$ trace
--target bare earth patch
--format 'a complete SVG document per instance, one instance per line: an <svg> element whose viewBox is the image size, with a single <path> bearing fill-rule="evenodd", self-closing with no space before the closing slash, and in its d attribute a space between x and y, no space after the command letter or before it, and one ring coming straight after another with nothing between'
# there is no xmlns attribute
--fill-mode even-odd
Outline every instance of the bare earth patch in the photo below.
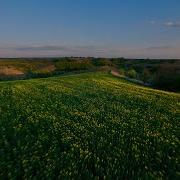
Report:
<svg viewBox="0 0 180 180"><path fill-rule="evenodd" d="M120 77L132 82L143 85L148 86L150 85L148 84L143 82L143 81L131 78L125 76L120 74L117 70L111 70L111 74L116 77Z"/></svg>
<svg viewBox="0 0 180 180"><path fill-rule="evenodd" d="M114 76L119 77L125 77L123 76L116 70L111 70L111 74Z"/></svg>
<svg viewBox="0 0 180 180"><path fill-rule="evenodd" d="M23 72L19 70L14 67L6 67L0 66L0 74L2 75L13 76L17 76L24 75L24 72Z"/></svg>

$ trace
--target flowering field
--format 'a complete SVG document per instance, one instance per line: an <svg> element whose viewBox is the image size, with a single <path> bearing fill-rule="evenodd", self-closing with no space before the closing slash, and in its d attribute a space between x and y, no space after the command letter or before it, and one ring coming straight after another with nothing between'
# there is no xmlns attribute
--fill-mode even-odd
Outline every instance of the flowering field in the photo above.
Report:
<svg viewBox="0 0 180 180"><path fill-rule="evenodd" d="M6 82L0 83L0 179L31 179L35 178L46 179L53 179L57 178L66 179L137 179L138 177L144 179L175 179L180 176L179 169L179 154L180 144L179 133L180 121L179 117L180 109L180 95L178 94L154 90L138 86L104 73L88 73L76 75L20 81Z"/></svg>

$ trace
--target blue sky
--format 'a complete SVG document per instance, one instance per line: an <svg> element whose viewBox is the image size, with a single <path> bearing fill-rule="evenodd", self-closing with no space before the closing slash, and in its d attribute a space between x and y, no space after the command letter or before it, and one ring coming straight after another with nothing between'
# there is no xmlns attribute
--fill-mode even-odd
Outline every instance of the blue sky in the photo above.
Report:
<svg viewBox="0 0 180 180"><path fill-rule="evenodd" d="M143 58L180 58L180 0L30 0L26 1L18 0L0 0L0 57L31 57L54 56L93 56L116 57Z"/></svg>

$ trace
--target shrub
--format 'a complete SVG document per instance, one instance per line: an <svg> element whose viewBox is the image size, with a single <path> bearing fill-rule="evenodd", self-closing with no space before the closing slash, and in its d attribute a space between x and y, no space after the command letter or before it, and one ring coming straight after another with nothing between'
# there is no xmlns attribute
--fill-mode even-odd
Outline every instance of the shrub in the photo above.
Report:
<svg viewBox="0 0 180 180"><path fill-rule="evenodd" d="M86 60L73 60L70 59L66 60L60 60L57 62L56 63L56 67L57 71L65 71L67 72L77 70L86 70L92 68L92 63L91 65L90 61Z"/></svg>
<svg viewBox="0 0 180 180"><path fill-rule="evenodd" d="M126 76L128 76L130 78L136 78L137 76L137 72L133 69L131 69L126 72Z"/></svg>
<svg viewBox="0 0 180 180"><path fill-rule="evenodd" d="M121 75L125 75L125 71L122 67L119 71Z"/></svg>
<svg viewBox="0 0 180 180"><path fill-rule="evenodd" d="M141 78L144 83L148 82L150 80L151 76L151 75L148 69L145 68L142 73L142 74Z"/></svg>
<svg viewBox="0 0 180 180"><path fill-rule="evenodd" d="M168 64L164 65L161 65L154 78L153 83L154 87L161 89L175 91L180 91L180 82L179 84L180 80L179 67Z"/></svg>

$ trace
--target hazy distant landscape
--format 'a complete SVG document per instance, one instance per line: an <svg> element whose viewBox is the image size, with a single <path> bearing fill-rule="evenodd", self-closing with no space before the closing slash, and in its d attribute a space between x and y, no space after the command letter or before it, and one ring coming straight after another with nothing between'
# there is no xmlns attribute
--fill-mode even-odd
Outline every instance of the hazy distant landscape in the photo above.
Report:
<svg viewBox="0 0 180 180"><path fill-rule="evenodd" d="M26 1L12 0L0 0L0 7L0 180L109 180L180 180L180 60L180 1L176 0L124 0L30 0Z"/></svg>
<svg viewBox="0 0 180 180"><path fill-rule="evenodd" d="M100 71L109 72L114 71L125 78L129 78L137 80L142 84L147 85L154 88L178 92L180 91L180 60L161 60L141 59L136 59L114 58L109 58L77 57L67 57L63 58L46 58L42 59L38 58L24 59L0 59L0 81L9 80L13 80L34 78L43 77L47 77L65 74L70 73L79 73L93 71Z"/></svg>

